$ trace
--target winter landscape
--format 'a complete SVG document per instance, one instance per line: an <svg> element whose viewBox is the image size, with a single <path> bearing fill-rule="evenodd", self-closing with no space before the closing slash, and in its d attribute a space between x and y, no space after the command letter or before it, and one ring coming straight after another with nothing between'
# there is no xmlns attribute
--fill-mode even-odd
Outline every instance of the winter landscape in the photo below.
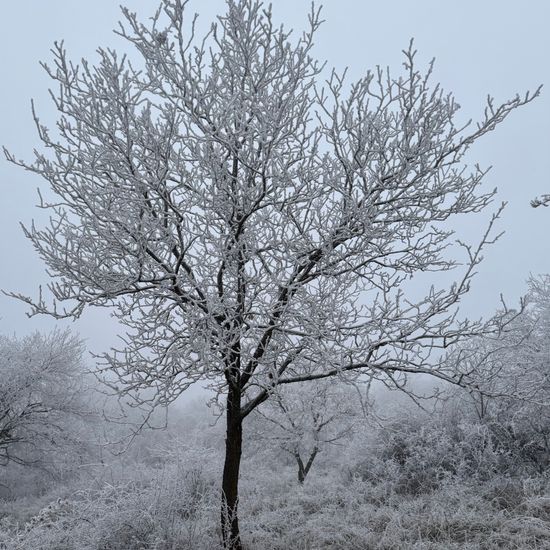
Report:
<svg viewBox="0 0 550 550"><path fill-rule="evenodd" d="M465 3L459 10L432 0L373 6L366 2L314 4L305 1L199 0L128 0L125 7L64 0L40 4L28 0L3 7L2 167L0 315L0 550L313 550L550 549L550 134L548 5L541 0L526 4L523 12L510 2Z"/></svg>

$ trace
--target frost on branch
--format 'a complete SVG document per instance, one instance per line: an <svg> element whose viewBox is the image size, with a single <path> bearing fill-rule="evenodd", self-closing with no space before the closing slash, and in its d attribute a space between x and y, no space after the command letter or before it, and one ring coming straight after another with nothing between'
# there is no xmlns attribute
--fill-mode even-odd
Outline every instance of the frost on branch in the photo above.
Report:
<svg viewBox="0 0 550 550"><path fill-rule="evenodd" d="M548 206L550 203L550 195L546 194L532 200L530 204L531 204L532 207L536 208L540 206Z"/></svg>

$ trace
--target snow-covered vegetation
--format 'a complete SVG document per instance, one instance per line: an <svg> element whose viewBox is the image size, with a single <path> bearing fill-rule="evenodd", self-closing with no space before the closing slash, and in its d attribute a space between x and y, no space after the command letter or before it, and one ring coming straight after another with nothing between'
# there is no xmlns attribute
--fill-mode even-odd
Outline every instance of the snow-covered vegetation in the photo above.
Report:
<svg viewBox="0 0 550 550"><path fill-rule="evenodd" d="M550 334L548 328L550 305L549 278L531 280L528 306L510 333L476 342L476 352L491 347L492 352L476 363L477 371L498 369L499 375L522 399L502 390L502 396L481 398L479 393L446 387L437 400L424 400L435 388L428 382L410 389L426 407L421 408L404 393L373 387L368 395L369 405L365 410L353 387L319 386L319 391L281 396L264 412L248 419L254 436L244 442L241 497L241 530L245 548L278 549L479 549L550 548L550 436L549 405ZM165 430L145 430L135 435L140 413L106 401L107 421L92 414L66 423L75 437L39 456L32 447L19 447L18 460L4 465L1 473L0 548L49 550L214 549L223 545L219 524L219 478L223 463L223 426L216 409L203 407L204 399L171 407ZM330 428L325 437L315 439L322 414L332 400L340 399L345 435ZM72 342L72 353L80 349L77 341L59 333L51 338L34 337L17 345L13 339L3 343L20 357L29 341L45 344ZM310 449L317 444L318 453L305 480L298 481L295 452ZM536 399L526 400L525 393L536 382ZM72 387L83 376L72 370ZM67 452L73 461L70 468L65 458ZM81 439L88 441L83 454ZM48 464L65 465L52 470Z"/></svg>
<svg viewBox="0 0 550 550"><path fill-rule="evenodd" d="M496 191L485 188L486 171L471 160L470 149L511 115L538 97L540 88L497 104L490 96L477 123L461 119L458 102L433 79L433 63L421 64L412 41L404 51L401 71L375 69L351 83L343 70L328 71L313 53L322 13L313 5L303 33L295 35L274 23L272 11L259 0L227 0L226 13L200 38L184 0L163 0L156 14L144 23L127 8L116 32L134 52L132 59L112 49L98 49L98 63L73 63L61 42L52 49L53 61L42 65L54 84L51 97L59 117L49 130L32 108L41 145L28 162L6 150L7 160L48 182L40 206L50 214L47 223L23 228L47 268L51 281L36 299L14 291L8 294L29 306L30 315L77 319L91 306L106 307L125 330L119 349L101 350L86 373L80 340L68 332L0 339L0 468L2 500L0 546L7 549L100 550L350 548L550 548L550 414L550 278L531 278L527 299L476 320L466 318L460 308L488 247L499 238L494 229L505 205L492 206ZM457 239L456 222L485 212L487 227L471 243ZM184 403L191 385L203 396L193 407Z"/></svg>
<svg viewBox="0 0 550 550"><path fill-rule="evenodd" d="M544 446L545 437L535 435L528 423L515 423L514 415L480 421L465 400L456 397L440 405L435 414L422 411L414 405L395 398L399 418L365 422L356 428L353 438L319 454L304 484L297 482L295 461L277 445L246 448L243 461L241 499L241 530L245 549L444 549L448 548L489 549L547 548L550 544L550 480L547 474L550 454ZM105 451L63 480L37 472L24 473L42 482L19 487L22 472L14 468L3 470L3 498L0 510L0 549L81 550L170 549L208 550L222 547L219 525L219 479L222 466L221 423L212 426L211 410L203 410L195 403L172 414L167 432L147 432L136 438L126 453L116 457ZM380 394L379 400L394 400L395 394Z"/></svg>

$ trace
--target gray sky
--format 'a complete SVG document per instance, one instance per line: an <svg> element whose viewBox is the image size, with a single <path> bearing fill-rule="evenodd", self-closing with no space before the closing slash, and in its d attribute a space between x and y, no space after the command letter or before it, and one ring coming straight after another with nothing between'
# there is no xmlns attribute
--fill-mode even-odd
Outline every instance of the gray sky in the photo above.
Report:
<svg viewBox="0 0 550 550"><path fill-rule="evenodd" d="M513 304L525 290L525 280L529 274L550 273L550 208L531 209L528 202L538 194L550 192L550 32L550 1L530 0L520 3L507 0L463 0L459 2L432 0L374 2L363 0L326 0L323 14L326 21L317 37L317 56L338 68L348 65L353 78L378 64L398 70L402 60L401 51L414 36L422 65L436 57L435 77L447 91L452 91L463 108L462 119L480 116L488 92L500 101L544 83L543 96L518 112L474 147L471 158L485 167L493 165L485 186L499 189L497 201L509 201L498 228L507 232L487 254L464 307L473 316L490 314L498 305L500 292ZM51 0L20 0L1 3L1 41L0 142L20 157L31 158L32 148L39 145L30 113L30 97L35 99L43 121L52 124L55 114L47 96L48 80L37 61L50 59L49 50L54 40L63 39L72 59L93 58L96 46L114 45L129 49L111 33L119 17L119 1ZM36 208L36 187L46 185L40 179L6 163L0 160L0 288L36 295L40 284L48 282L42 265L17 223L45 219ZM105 310L91 310L75 326L94 351L103 351L115 342L116 327ZM0 333L22 333L54 326L54 321L47 318L26 319L24 305L0 295ZM301 31L310 0L277 0L274 4L275 18ZM223 0L193 1L191 7L200 12L203 25L224 8ZM490 211L477 218L464 217L461 232L473 239L481 233ZM151 14L157 2L149 0L127 0L124 4L145 18Z"/></svg>

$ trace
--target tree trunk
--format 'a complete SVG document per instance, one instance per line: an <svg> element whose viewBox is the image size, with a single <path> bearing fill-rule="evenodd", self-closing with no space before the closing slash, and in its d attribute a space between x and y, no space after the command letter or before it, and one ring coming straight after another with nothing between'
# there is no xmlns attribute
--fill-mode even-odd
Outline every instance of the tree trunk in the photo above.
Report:
<svg viewBox="0 0 550 550"><path fill-rule="evenodd" d="M240 538L238 519L238 487L242 442L242 421L240 412L241 402L241 395L240 388L230 386L228 391L227 408L226 453L223 473L221 523L224 548L228 550L243 550Z"/></svg>
<svg viewBox="0 0 550 550"><path fill-rule="evenodd" d="M306 478L306 477L310 470L316 456L319 450L317 447L315 447L309 457L308 461L304 466L304 464L299 453L296 453L295 456L298 466L298 480L300 484L303 484Z"/></svg>

